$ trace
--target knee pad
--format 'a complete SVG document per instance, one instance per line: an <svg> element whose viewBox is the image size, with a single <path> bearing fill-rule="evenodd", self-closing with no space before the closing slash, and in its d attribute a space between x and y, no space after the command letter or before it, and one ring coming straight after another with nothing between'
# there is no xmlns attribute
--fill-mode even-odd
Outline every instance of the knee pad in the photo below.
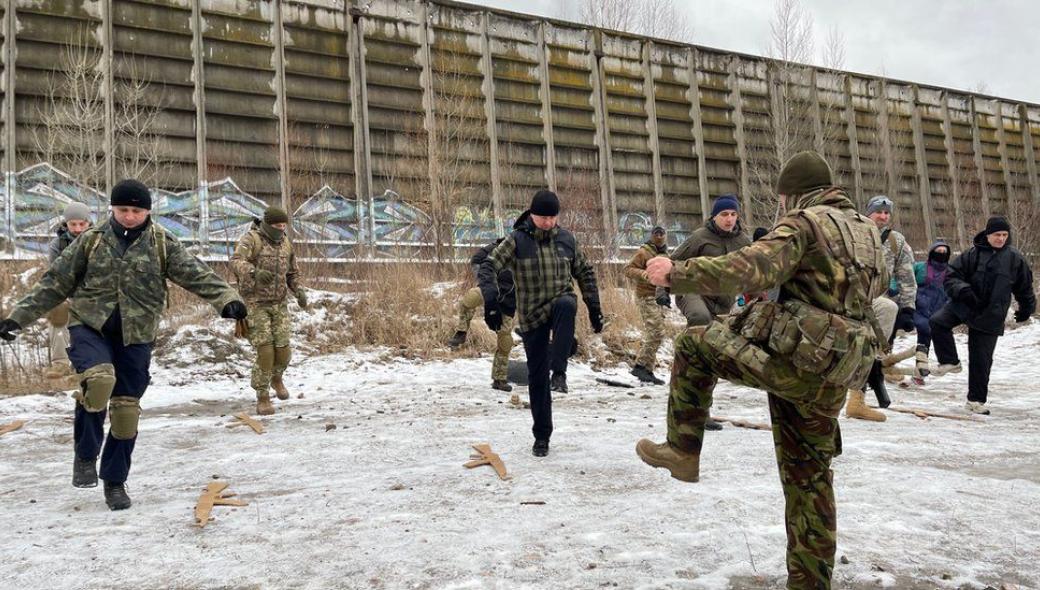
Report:
<svg viewBox="0 0 1040 590"><path fill-rule="evenodd" d="M275 349L272 345L268 344L257 347L257 357L256 362L258 367L265 371L271 371L274 365Z"/></svg>
<svg viewBox="0 0 1040 590"><path fill-rule="evenodd" d="M108 406L116 381L114 365L106 363L94 366L81 373L82 390L74 396L77 401L82 404L86 411L93 413L104 411Z"/></svg>
<svg viewBox="0 0 1040 590"><path fill-rule="evenodd" d="M139 420L141 412L139 399L127 396L116 396L111 399L109 416L110 422L110 433L115 439L126 440L134 438L137 434Z"/></svg>
<svg viewBox="0 0 1040 590"><path fill-rule="evenodd" d="M273 369L278 370L283 370L288 367L291 356L291 349L287 346L282 347L274 347L273 352Z"/></svg>

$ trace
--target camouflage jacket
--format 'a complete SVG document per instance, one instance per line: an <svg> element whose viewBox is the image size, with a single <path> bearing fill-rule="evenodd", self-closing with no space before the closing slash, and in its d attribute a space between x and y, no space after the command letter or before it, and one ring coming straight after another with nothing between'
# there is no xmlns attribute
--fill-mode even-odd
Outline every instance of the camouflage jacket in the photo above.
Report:
<svg viewBox="0 0 1040 590"><path fill-rule="evenodd" d="M665 246L659 248L650 241L648 241L639 248L624 270L624 275L633 281L637 297L654 297L656 293L656 287L646 280L645 275L645 271L647 263L653 257L667 255L667 247Z"/></svg>
<svg viewBox="0 0 1040 590"><path fill-rule="evenodd" d="M522 334L539 327L549 320L552 304L558 297L574 293L573 282L577 278L585 303L599 308L599 298L594 269L570 232L557 226L547 232L535 227L527 211L514 224L514 231L493 250L491 254L481 265L478 277L484 301L495 301L499 297L497 279L498 273L505 268L512 268L517 296L517 313L519 329Z"/></svg>
<svg viewBox="0 0 1040 590"><path fill-rule="evenodd" d="M231 267L238 280L238 286L247 303L279 303L285 301L290 291L295 294L298 290L298 267L291 243L284 235L277 243L264 233L259 220L255 220L251 229L240 239L230 260ZM271 271L275 278L270 285L258 285L253 274L259 270Z"/></svg>
<svg viewBox="0 0 1040 590"><path fill-rule="evenodd" d="M896 302L900 308L915 308L916 304L917 285L914 270L914 255L912 249L900 232L887 228L881 231L882 241L885 245L884 252L886 267L890 275L891 283L888 293Z"/></svg>
<svg viewBox="0 0 1040 590"><path fill-rule="evenodd" d="M166 279L206 300L220 312L230 301L241 300L238 294L208 266L185 250L178 240L150 221L147 229L121 254L118 239L107 221L85 232L62 252L31 291L17 303L10 317L24 328L66 299L71 299L70 325L83 324L99 331L118 305L122 319L123 342L127 345L153 342L166 299ZM161 268L156 240L165 240L165 273Z"/></svg>
<svg viewBox="0 0 1040 590"><path fill-rule="evenodd" d="M670 276L673 293L691 292L732 297L743 292L761 292L780 286L780 301L793 299L808 303L825 311L859 320L867 319L869 306L854 310L845 309L846 296L853 285L846 271L817 236L810 220L803 210L812 207L835 208L845 211L855 209L845 190L834 188L816 190L801 196L794 209L789 211L765 237L737 251L718 257L697 257L676 263ZM868 295L873 298L881 295L889 280L885 271Z"/></svg>

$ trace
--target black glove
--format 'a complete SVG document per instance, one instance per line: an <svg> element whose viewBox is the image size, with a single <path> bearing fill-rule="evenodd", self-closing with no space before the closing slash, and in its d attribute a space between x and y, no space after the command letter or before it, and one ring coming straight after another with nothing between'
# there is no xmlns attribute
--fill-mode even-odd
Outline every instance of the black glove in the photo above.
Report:
<svg viewBox="0 0 1040 590"><path fill-rule="evenodd" d="M960 291L958 298L959 302L960 302L972 309L978 308L980 302L977 296L970 287L966 287Z"/></svg>
<svg viewBox="0 0 1040 590"><path fill-rule="evenodd" d="M914 320L915 308L904 307L899 310L894 327L895 330L902 330L906 332L911 332L915 330L916 326Z"/></svg>
<svg viewBox="0 0 1040 590"><path fill-rule="evenodd" d="M660 306L667 308L671 307L671 298L669 294L665 292L659 295L655 299L656 303Z"/></svg>
<svg viewBox="0 0 1040 590"><path fill-rule="evenodd" d="M603 329L603 315L601 309L598 305L588 306L589 320L595 334L601 333Z"/></svg>
<svg viewBox="0 0 1040 590"><path fill-rule="evenodd" d="M21 330L21 326L15 321L10 319L6 319L0 322L0 338L7 341L13 341L16 337L16 335L12 333Z"/></svg>
<svg viewBox="0 0 1040 590"><path fill-rule="evenodd" d="M485 301L484 306L484 319L489 329L496 332L500 330L502 326L502 315L497 301Z"/></svg>
<svg viewBox="0 0 1040 590"><path fill-rule="evenodd" d="M240 301L232 301L225 305L220 314L222 318L238 320L246 319L247 315L247 310L245 304Z"/></svg>
<svg viewBox="0 0 1040 590"><path fill-rule="evenodd" d="M1023 313L1023 310L1019 309L1014 313L1014 319L1016 323L1023 323L1029 321L1031 315L1027 313Z"/></svg>
<svg viewBox="0 0 1040 590"><path fill-rule="evenodd" d="M257 285L262 286L266 286L272 284L275 279L275 275L270 271L262 269L258 269L254 271L253 277Z"/></svg>

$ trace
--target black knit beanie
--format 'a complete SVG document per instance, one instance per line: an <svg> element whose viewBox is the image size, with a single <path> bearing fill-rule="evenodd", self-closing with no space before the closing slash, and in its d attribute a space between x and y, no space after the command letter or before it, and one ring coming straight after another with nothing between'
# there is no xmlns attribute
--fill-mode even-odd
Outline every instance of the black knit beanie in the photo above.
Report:
<svg viewBox="0 0 1040 590"><path fill-rule="evenodd" d="M133 179L127 179L119 182L112 189L110 201L111 206L130 206L150 210L152 207L152 201L150 191L145 185L138 181Z"/></svg>
<svg viewBox="0 0 1040 590"><path fill-rule="evenodd" d="M1011 226L1005 217L1001 216L993 216L988 219L985 229L984 234L989 235L997 232L1004 231L1011 232Z"/></svg>
<svg viewBox="0 0 1040 590"><path fill-rule="evenodd" d="M559 215L560 206L558 197L554 192L547 190L540 190L534 195L529 209L531 214L550 217Z"/></svg>

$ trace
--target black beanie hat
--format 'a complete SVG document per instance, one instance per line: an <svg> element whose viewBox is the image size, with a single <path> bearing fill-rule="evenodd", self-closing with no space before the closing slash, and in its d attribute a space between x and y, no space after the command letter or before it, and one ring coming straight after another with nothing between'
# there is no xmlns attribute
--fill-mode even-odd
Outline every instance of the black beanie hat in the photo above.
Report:
<svg viewBox="0 0 1040 590"><path fill-rule="evenodd" d="M263 221L269 225L272 225L278 223L288 223L289 218L286 212L280 208L271 206L266 209L263 216Z"/></svg>
<svg viewBox="0 0 1040 590"><path fill-rule="evenodd" d="M984 233L986 236L1001 231L1011 232L1011 226L1005 217L1001 216L993 216L988 219Z"/></svg>
<svg viewBox="0 0 1040 590"><path fill-rule="evenodd" d="M130 206L144 209L151 210L152 206L152 201L150 191L145 185L138 181L133 179L127 179L119 182L112 189L110 201L111 206Z"/></svg>
<svg viewBox="0 0 1040 590"><path fill-rule="evenodd" d="M754 229L752 239L753 241L757 241L769 233L768 229L764 227L758 227Z"/></svg>
<svg viewBox="0 0 1040 590"><path fill-rule="evenodd" d="M540 190L534 195L529 208L530 213L534 215L545 216L551 217L559 215L560 206L558 197L554 192L547 190Z"/></svg>

